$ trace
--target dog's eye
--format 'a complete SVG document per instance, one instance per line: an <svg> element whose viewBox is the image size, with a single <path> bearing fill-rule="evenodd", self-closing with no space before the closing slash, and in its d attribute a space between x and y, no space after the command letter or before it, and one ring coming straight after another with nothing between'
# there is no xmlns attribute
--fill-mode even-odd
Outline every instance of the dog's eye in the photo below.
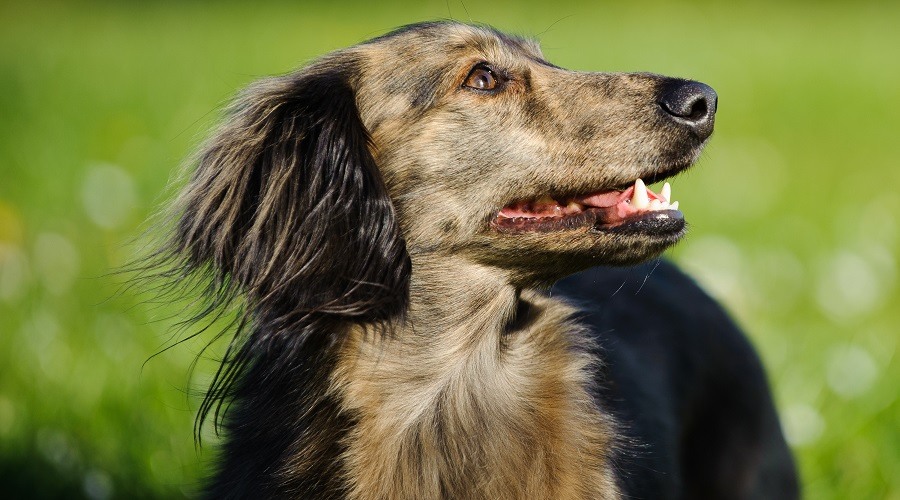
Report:
<svg viewBox="0 0 900 500"><path fill-rule="evenodd" d="M497 88L500 82L500 80L495 74L492 69L486 66L480 65L472 69L462 86L479 90L493 90Z"/></svg>

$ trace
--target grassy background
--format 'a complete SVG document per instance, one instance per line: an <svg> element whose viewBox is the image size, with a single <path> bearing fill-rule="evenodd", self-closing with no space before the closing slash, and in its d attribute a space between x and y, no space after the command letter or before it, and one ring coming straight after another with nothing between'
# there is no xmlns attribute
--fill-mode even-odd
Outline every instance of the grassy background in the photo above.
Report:
<svg viewBox="0 0 900 500"><path fill-rule="evenodd" d="M188 342L143 363L170 340L173 308L149 305L134 293L116 294L118 280L104 275L137 254L128 241L139 234L142 222L164 201L171 173L216 121L221 104L238 89L260 76L288 71L325 52L363 40L403 23L436 18L470 19L541 38L547 59L568 68L598 70L647 70L702 80L714 86L721 96L717 132L700 165L672 183L693 230L673 254L746 325L769 370L786 431L797 453L807 498L900 498L900 425L897 275L900 159L900 3L790 3L762 0L745 4L670 2L600 5L596 2L465 2L440 0L410 3L275 4L176 2L0 2L0 484L15 497L166 498L192 494L211 451L194 449L190 430L198 402L187 394L204 386L212 365L202 360L190 381L188 368L201 344Z"/></svg>

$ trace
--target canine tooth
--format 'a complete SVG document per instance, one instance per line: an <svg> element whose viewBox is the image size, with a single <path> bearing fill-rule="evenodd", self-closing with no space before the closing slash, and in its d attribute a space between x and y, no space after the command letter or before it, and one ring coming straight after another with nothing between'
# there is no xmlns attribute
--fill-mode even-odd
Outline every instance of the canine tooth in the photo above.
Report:
<svg viewBox="0 0 900 500"><path fill-rule="evenodd" d="M660 193L662 198L667 202L671 202L671 187L670 185L667 181L663 186Z"/></svg>
<svg viewBox="0 0 900 500"><path fill-rule="evenodd" d="M635 181L634 192L631 201L631 203L634 207L639 209L643 209L647 208L649 204L649 200L647 192L646 187L643 181L640 178Z"/></svg>
<svg viewBox="0 0 900 500"><path fill-rule="evenodd" d="M678 200L674 202L669 205L669 209L674 210L678 210L679 204Z"/></svg>
<svg viewBox="0 0 900 500"><path fill-rule="evenodd" d="M534 202L534 205L554 205L558 203L552 198L548 196L543 196Z"/></svg>
<svg viewBox="0 0 900 500"><path fill-rule="evenodd" d="M656 199L655 199L650 202L649 207L650 210L660 210L664 207L663 206L660 200Z"/></svg>
<svg viewBox="0 0 900 500"><path fill-rule="evenodd" d="M577 213L582 211L582 205L574 201L572 201L567 204L566 209L568 212L573 213Z"/></svg>

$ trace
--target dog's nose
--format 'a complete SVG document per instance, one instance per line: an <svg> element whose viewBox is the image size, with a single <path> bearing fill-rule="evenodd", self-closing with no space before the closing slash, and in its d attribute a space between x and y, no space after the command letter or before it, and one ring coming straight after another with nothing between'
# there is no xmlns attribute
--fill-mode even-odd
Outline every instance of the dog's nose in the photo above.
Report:
<svg viewBox="0 0 900 500"><path fill-rule="evenodd" d="M708 138L712 132L717 104L717 94L710 86L696 81L675 80L662 90L659 103L663 110L667 113L676 121L691 128L702 141Z"/></svg>

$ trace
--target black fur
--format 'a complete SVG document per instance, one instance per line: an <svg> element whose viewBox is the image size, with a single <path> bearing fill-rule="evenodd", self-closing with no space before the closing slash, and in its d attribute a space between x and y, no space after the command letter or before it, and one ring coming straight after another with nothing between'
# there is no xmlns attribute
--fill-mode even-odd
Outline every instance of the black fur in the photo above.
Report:
<svg viewBox="0 0 900 500"><path fill-rule="evenodd" d="M392 207L371 154L367 133L359 119L353 93L346 78L347 66L337 69L325 66L262 82L250 88L233 108L227 123L202 152L197 170L184 194L172 253L189 256L184 262L186 272L208 269L217 285L216 296L228 298L242 292L250 319L242 323L200 409L199 426L213 410L217 425L221 417L227 439L216 476L205 495L210 498L287 496L317 498L339 494L340 435L351 423L337 411L337 403L325 394L336 342L335 334L350 321L380 324L403 315L408 295L410 264ZM291 464L289 458L301 447L312 447L316 464ZM233 400L234 406L222 414L221 410Z"/></svg>
<svg viewBox="0 0 900 500"><path fill-rule="evenodd" d="M552 291L566 297L583 310L583 321L591 330L606 368L598 377L597 403L613 413L620 425L628 454L619 454L617 461L627 499L791 499L799 496L796 474L790 452L782 436L763 368L752 346L719 305L674 266L664 260L631 268L596 268L561 280Z"/></svg>

